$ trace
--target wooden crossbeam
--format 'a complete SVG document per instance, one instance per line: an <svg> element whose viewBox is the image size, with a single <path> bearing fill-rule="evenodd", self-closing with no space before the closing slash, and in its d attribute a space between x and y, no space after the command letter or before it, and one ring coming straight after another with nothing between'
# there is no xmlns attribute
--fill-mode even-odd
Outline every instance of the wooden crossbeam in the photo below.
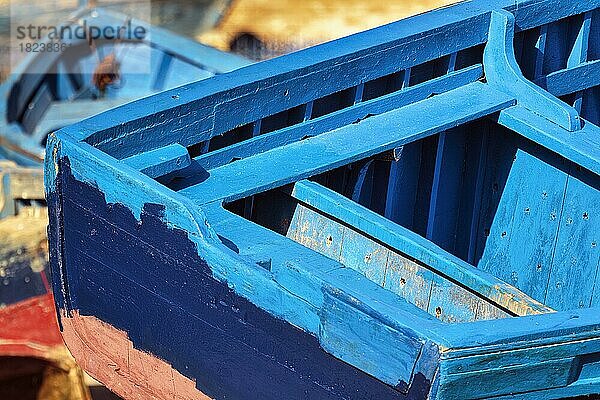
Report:
<svg viewBox="0 0 600 400"><path fill-rule="evenodd" d="M424 83L371 100L358 102L353 106L312 120L307 120L303 123L272 132L196 157L195 160L204 168L208 170L227 164L233 159L244 158L281 146L297 141L306 136L314 136L352 123L369 115L381 114L415 102L426 99L432 95L452 90L476 81L483 77L483 66L479 64L443 76ZM312 111L312 102L307 104L307 110Z"/></svg>
<svg viewBox="0 0 600 400"><path fill-rule="evenodd" d="M528 110L520 106L515 106L501 112L498 122L506 127L531 140L599 175L600 175L600 145L598 141L600 134L600 128L590 123L585 123L582 129L575 134L569 132Z"/></svg>
<svg viewBox="0 0 600 400"><path fill-rule="evenodd" d="M123 162L149 176L153 178L161 177L189 166L191 162L189 154L186 148L178 144L171 145L146 152L124 159Z"/></svg>
<svg viewBox="0 0 600 400"><path fill-rule="evenodd" d="M478 294L501 307L510 311L519 316L553 312L552 309L536 301L512 286L485 272L477 269L465 262L440 248L428 240L405 228L400 226L335 192L313 182L303 180L296 183L292 192L292 197L350 226L392 248L410 257L415 259L435 272Z"/></svg>
<svg viewBox="0 0 600 400"><path fill-rule="evenodd" d="M500 111L514 104L513 98L482 83L476 82L448 92L401 108L354 123L321 135L281 147L211 170L207 179L200 183L179 191L199 205L219 200L230 201L242 198L309 177L389 150Z"/></svg>
<svg viewBox="0 0 600 400"><path fill-rule="evenodd" d="M600 85L600 60L595 60L554 72L535 81L534 82L554 95L558 97L588 89Z"/></svg>

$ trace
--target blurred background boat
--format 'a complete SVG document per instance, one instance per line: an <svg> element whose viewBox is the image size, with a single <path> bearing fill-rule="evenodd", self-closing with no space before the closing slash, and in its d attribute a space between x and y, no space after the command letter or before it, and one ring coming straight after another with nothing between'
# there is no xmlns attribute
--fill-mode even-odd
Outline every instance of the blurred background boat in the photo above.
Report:
<svg viewBox="0 0 600 400"><path fill-rule="evenodd" d="M91 397L82 372L64 345L57 325L52 296L48 282L46 229L48 217L44 199L42 162L48 134L62 127L121 104L192 81L203 79L247 65L249 61L241 57L225 53L111 9L84 7L69 16L63 26L77 27L85 21L96 26L120 26L129 22L136 26L143 26L148 34L143 40L113 41L90 41L79 39L71 41L66 51L53 53L32 53L23 59L0 86L0 327L0 399L84 400ZM66 10L49 10L54 16L64 14ZM197 25L202 29L207 20L201 20ZM164 16L173 8L165 7Z"/></svg>

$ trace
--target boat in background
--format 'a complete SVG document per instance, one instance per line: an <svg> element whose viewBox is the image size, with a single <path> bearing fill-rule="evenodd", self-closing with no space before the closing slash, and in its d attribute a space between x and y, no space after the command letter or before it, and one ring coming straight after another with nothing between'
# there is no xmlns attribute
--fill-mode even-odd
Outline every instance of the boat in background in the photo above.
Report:
<svg viewBox="0 0 600 400"><path fill-rule="evenodd" d="M21 399L27 394L34 398L58 400L87 400L90 395L81 370L65 347L59 332L49 281L46 230L48 220L43 188L43 170L41 166L48 134L60 128L124 103L193 81L208 78L249 64L249 60L219 51L118 13L100 8L85 8L74 14L66 24L75 27L87 19L97 26L120 26L129 21L146 29L149 33L143 40L111 42L103 41L72 40L64 53L33 54L24 60L0 87L0 160L0 210L0 327L0 399ZM137 65L149 64L149 70L138 71ZM118 63L118 71L111 67L113 60Z"/></svg>
<svg viewBox="0 0 600 400"><path fill-rule="evenodd" d="M120 40L116 41L77 39L65 40L68 46L63 52L33 53L27 57L0 87L0 157L13 160L23 165L39 165L43 160L46 141L48 134L60 128L114 107L155 93L236 69L247 65L251 62L239 56L223 52L122 14L100 8L86 8L73 15L65 25L75 27L87 20L87 26L122 26L126 24L144 28L148 34L141 40ZM97 80L103 77L110 80L103 84Z"/></svg>
<svg viewBox="0 0 600 400"><path fill-rule="evenodd" d="M129 103L55 133L49 138L45 180L50 219L49 234L53 288L66 342L83 368L123 397L246 399L551 399L600 393L600 123L598 119L600 76L600 0L471 0Z"/></svg>

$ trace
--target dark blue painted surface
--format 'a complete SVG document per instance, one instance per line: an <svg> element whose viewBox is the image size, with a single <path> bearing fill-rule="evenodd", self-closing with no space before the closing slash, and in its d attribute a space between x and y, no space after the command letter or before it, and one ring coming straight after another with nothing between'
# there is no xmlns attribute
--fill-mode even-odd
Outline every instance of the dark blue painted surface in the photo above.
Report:
<svg viewBox="0 0 600 400"><path fill-rule="evenodd" d="M50 200L53 220L60 211L64 219L63 273L72 283L68 297L71 303L66 305L64 296L56 296L60 310L77 310L83 315L94 315L127 332L136 347L175 362L173 366L188 377L196 379L198 387L208 395L220 399L280 399L284 392L287 399L387 399L422 398L429 390L429 382L422 377L413 383L410 394L406 395L330 355L323 350L315 337L260 309L214 278L205 261L200 258L197 247L182 230L168 228L163 221L163 206L147 203L138 222L129 209L119 204L107 204L103 194L95 188L74 178L66 158L61 163L60 181L62 201L53 196Z"/></svg>

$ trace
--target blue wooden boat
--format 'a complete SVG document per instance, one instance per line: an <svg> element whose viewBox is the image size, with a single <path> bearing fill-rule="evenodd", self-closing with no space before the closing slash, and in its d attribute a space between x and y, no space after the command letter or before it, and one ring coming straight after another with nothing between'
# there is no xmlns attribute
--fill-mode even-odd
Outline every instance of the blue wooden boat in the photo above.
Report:
<svg viewBox="0 0 600 400"><path fill-rule="evenodd" d="M66 37L63 41L67 46L63 52L31 53L0 87L0 156L27 165L39 165L43 160L47 137L49 133L87 117L142 97L194 81L203 79L247 65L249 61L238 56L220 51L119 13L105 9L85 7L74 14L63 26L70 26L74 31L77 26L116 27L131 23L131 26L144 28L147 33L143 39L103 40L89 40L84 37ZM94 83L94 77L99 65L113 54L118 58L120 75L118 82L105 88L98 88Z"/></svg>
<svg viewBox="0 0 600 400"><path fill-rule="evenodd" d="M47 152L45 182L50 214L50 238L53 285L65 340L83 368L125 397L247 399L549 399L600 393L600 283L598 278L600 219L600 1L472 0L176 89L114 109L51 135Z"/></svg>

